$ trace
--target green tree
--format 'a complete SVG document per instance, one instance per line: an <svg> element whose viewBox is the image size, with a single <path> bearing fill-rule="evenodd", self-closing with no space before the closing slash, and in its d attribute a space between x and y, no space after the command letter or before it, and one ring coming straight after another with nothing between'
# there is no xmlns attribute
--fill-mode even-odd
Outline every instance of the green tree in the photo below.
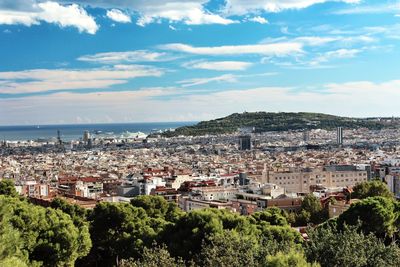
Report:
<svg viewBox="0 0 400 267"><path fill-rule="evenodd" d="M0 180L0 195L5 195L9 196L14 197L18 196L18 193L17 193L15 188L14 181L10 179L2 179L4 180Z"/></svg>
<svg viewBox="0 0 400 267"><path fill-rule="evenodd" d="M128 203L114 203L102 202L98 203L89 217L91 223L90 232L92 237L93 247L91 252L93 257L104 266L109 266L113 265L122 259L127 259L133 257L138 258L145 246L150 246L159 233L153 229L150 224L150 220L145 211L141 208L134 207Z"/></svg>
<svg viewBox="0 0 400 267"><path fill-rule="evenodd" d="M289 225L286 219L284 211L282 209L275 207L271 207L273 208L268 208L260 212L255 212L252 216L257 222L257 224L260 224L265 223L269 225L274 225L285 226Z"/></svg>
<svg viewBox="0 0 400 267"><path fill-rule="evenodd" d="M154 218L161 218L167 221L172 222L176 222L184 214L175 203L167 202L163 197L159 196L137 196L131 200L131 204L135 207L139 207L144 209L148 216Z"/></svg>
<svg viewBox="0 0 400 267"><path fill-rule="evenodd" d="M362 200L351 205L349 209L348 209L339 216L337 222L339 227L343 227L344 224L355 225L361 222L360 228L365 234L373 233L380 237L392 237L394 233L398 231L397 225L399 214L396 209L393 199L382 197L371 197Z"/></svg>
<svg viewBox="0 0 400 267"><path fill-rule="evenodd" d="M321 202L319 198L312 194L308 194L308 195L304 197L301 207L301 211L303 211L302 218L299 219L306 220L308 216L309 213L309 222L316 224L318 224L324 222L327 218L327 211L322 207Z"/></svg>
<svg viewBox="0 0 400 267"><path fill-rule="evenodd" d="M151 248L144 248L143 253L141 259L132 259L122 260L118 267L186 267L183 261L179 259L178 260L172 257L165 246L154 246Z"/></svg>
<svg viewBox="0 0 400 267"><path fill-rule="evenodd" d="M20 258L13 256L8 257L3 259L0 259L0 266L5 266L5 267L9 266L18 267L28 267L27 263L26 263L22 260Z"/></svg>
<svg viewBox="0 0 400 267"><path fill-rule="evenodd" d="M365 199L363 198L379 196L391 198L393 197L393 195L386 184L378 180L373 180L375 181L368 181L360 183L353 187L353 192L351 195L352 198Z"/></svg>
<svg viewBox="0 0 400 267"><path fill-rule="evenodd" d="M9 210L7 210L5 206L0 206L0 217L2 218L0 224L0 266L28 266L28 251L25 251L23 241L20 236L20 233L16 230L8 223L6 218L9 214Z"/></svg>
<svg viewBox="0 0 400 267"><path fill-rule="evenodd" d="M198 258L198 266L214 266L219 267L229 266L236 267L247 266L251 267L262 266L309 266L306 261L302 252L302 247L292 242L288 242L283 238L280 240L264 236L248 235L241 234L234 230L224 230L224 232L208 236L206 241L203 246L202 251ZM287 231L289 227L285 226L265 226L265 227L285 229ZM289 255L287 258L281 255Z"/></svg>
<svg viewBox="0 0 400 267"><path fill-rule="evenodd" d="M235 230L239 233L249 235L254 234L258 231L253 219L230 212L226 210L211 209L195 210L183 215L176 224L170 225L167 227L162 240L168 247L172 255L181 257L186 260L191 259L194 255L200 251L204 240L207 235L211 235L221 233L225 230Z"/></svg>
<svg viewBox="0 0 400 267"><path fill-rule="evenodd" d="M295 215L295 220L294 225L297 226L307 226L307 225L311 220L311 213L305 210L300 210L300 212Z"/></svg>
<svg viewBox="0 0 400 267"><path fill-rule="evenodd" d="M66 200L59 198L54 198L49 206L54 209L58 209L69 215L73 220L76 225L80 225L87 221L87 210L75 204L71 204L66 201Z"/></svg>
<svg viewBox="0 0 400 267"><path fill-rule="evenodd" d="M386 246L382 241L372 234L365 235L364 233L359 231L358 226L344 226L342 230L338 230L334 224L325 224L313 229L309 229L308 233L309 237L309 241L304 243L306 255L309 261L314 262L319 262L324 267L344 266L359 267L387 266L389 267L400 266L400 250L397 245L393 244Z"/></svg>
<svg viewBox="0 0 400 267"><path fill-rule="evenodd" d="M287 253L279 252L277 254L273 255L268 255L266 261L265 267L290 267L294 266L299 267L317 267L320 265L315 263L312 264L308 263L303 253L298 251L292 250Z"/></svg>
<svg viewBox="0 0 400 267"><path fill-rule="evenodd" d="M292 247L296 246L298 244L302 244L303 240L299 232L288 226L267 226L265 225L260 228L261 231L260 236L264 239L269 240L273 240L279 243L285 244L286 245Z"/></svg>
<svg viewBox="0 0 400 267"><path fill-rule="evenodd" d="M73 223L70 216L61 211L33 205L15 198L0 196L0 205L4 210L7 215L0 218L2 224L10 224L12 228L17 230L22 241L22 250L28 252L30 262L42 262L44 266L56 266L63 265L68 266L73 265L77 258L84 257L88 251L80 251L80 246L79 242L82 240L79 229Z"/></svg>
<svg viewBox="0 0 400 267"><path fill-rule="evenodd" d="M71 217L75 226L79 229L79 238L78 242L79 246L78 250L82 256L81 258L89 253L92 246L92 242L90 237L89 228L89 224L86 217L87 215L87 210L77 205L68 203L68 202L60 198L56 198L51 202L50 207L54 209L60 210ZM77 263L80 263L79 259Z"/></svg>
<svg viewBox="0 0 400 267"><path fill-rule="evenodd" d="M259 257L260 247L259 242L255 236L241 234L234 230L225 230L221 233L219 233L208 236L206 240L204 240L202 250L197 260L200 266L204 266L225 267L225 266L236 267L247 266L252 267L259 266L258 257Z"/></svg>

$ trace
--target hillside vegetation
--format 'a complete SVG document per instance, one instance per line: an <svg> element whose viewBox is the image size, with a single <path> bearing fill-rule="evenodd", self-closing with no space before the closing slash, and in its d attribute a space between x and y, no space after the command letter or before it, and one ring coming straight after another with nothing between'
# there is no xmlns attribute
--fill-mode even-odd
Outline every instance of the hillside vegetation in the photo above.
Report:
<svg viewBox="0 0 400 267"><path fill-rule="evenodd" d="M286 113L282 112L278 113L266 112L246 112L244 113L235 113L225 117L213 120L200 122L192 126L186 126L178 128L174 131L167 131L162 134L167 137L182 135L189 135L194 136L210 134L221 134L232 133L243 127L255 127L255 132L278 131L312 129L325 129L330 130L340 126L346 128L359 128L364 127L370 129L380 129L393 126L395 125L387 120L381 120L374 118L366 118L366 119L342 117L318 113L308 113L304 112L294 113Z"/></svg>

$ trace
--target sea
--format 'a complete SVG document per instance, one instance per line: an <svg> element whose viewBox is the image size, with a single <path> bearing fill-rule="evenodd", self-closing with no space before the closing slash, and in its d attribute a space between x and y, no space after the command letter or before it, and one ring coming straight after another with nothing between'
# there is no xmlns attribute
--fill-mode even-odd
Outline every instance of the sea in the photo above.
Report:
<svg viewBox="0 0 400 267"><path fill-rule="evenodd" d="M61 140L65 141L78 140L82 138L85 131L89 131L93 135L102 135L117 136L124 133L133 133L142 132L146 134L173 129L183 126L193 125L197 122L155 122L153 123L124 123L102 124L86 124L64 125L40 125L18 126L0 126L0 140L15 141L38 140L50 140L57 137L57 132L60 131Z"/></svg>

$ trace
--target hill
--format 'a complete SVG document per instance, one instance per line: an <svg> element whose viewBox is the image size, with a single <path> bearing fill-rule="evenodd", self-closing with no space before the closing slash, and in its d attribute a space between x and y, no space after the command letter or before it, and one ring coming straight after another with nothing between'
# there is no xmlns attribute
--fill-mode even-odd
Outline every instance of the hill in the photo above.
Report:
<svg viewBox="0 0 400 267"><path fill-rule="evenodd" d="M398 122L394 124L392 119L364 118L355 118L343 117L319 113L308 113L304 112L294 113L289 113L281 112L277 113L269 112L245 112L243 113L235 113L225 117L212 120L199 122L197 125L180 127L173 131L164 132L162 135L168 137L183 135L190 136L196 136L210 134L223 134L236 132L239 128L246 127L255 127L255 132L278 131L313 129L324 129L331 130L340 126L346 128L360 128L364 127L370 129L381 129L383 128L397 126Z"/></svg>

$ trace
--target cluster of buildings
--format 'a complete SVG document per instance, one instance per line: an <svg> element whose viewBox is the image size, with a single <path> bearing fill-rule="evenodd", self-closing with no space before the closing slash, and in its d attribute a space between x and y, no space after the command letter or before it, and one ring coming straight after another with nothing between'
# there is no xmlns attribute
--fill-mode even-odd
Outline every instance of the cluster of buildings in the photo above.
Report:
<svg viewBox="0 0 400 267"><path fill-rule="evenodd" d="M3 143L0 149L0 178L12 178L19 193L39 202L48 201L55 197L62 197L74 203L90 208L100 201L125 202L138 195L160 195L168 201L174 202L185 211L189 211L211 207L221 209L228 209L244 215L251 214L269 207L277 207L290 211L300 210L303 197L311 192L323 199L333 195L339 200L329 213L334 217L350 204L343 199L343 192L359 183L376 178L386 182L396 196L400 196L400 145L390 139L396 134L390 130L382 130L381 135L365 129L346 130L339 128L335 131L314 130L308 131L296 131L255 134L162 138L138 138L127 140L102 140L103 143L93 143L88 132L84 133L83 146L69 149L60 149L60 141L41 143L35 142Z"/></svg>

